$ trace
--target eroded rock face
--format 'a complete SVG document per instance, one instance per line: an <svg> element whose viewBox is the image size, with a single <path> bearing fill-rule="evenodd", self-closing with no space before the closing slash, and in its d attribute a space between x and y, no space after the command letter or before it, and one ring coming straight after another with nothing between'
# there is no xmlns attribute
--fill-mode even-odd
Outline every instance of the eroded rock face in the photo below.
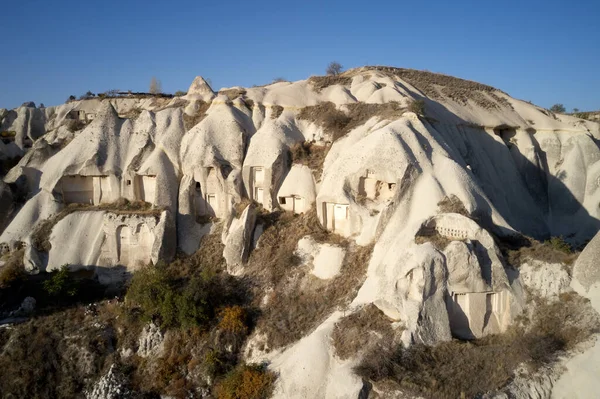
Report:
<svg viewBox="0 0 600 399"><path fill-rule="evenodd" d="M486 282L482 276L482 272L483 266L480 264L474 248L475 244L468 239L464 241L453 241L445 248L444 253L448 270L448 287L451 292L484 292L490 290L490 286Z"/></svg>
<svg viewBox="0 0 600 399"><path fill-rule="evenodd" d="M336 277L340 272L346 251L341 247L329 244L320 244L316 242L309 236L303 238L298 242L298 246L296 250L295 255L299 257L304 265L310 265L312 274L321 279L327 280Z"/></svg>
<svg viewBox="0 0 600 399"><path fill-rule="evenodd" d="M132 393L127 387L127 380L122 373L118 371L117 366L113 364L107 373L99 379L90 391L86 393L86 399L120 399L132 397Z"/></svg>
<svg viewBox="0 0 600 399"><path fill-rule="evenodd" d="M120 264L133 271L139 264L170 259L178 248L189 254L197 250L201 236L222 228L228 272L239 275L259 233L255 233L256 210L251 205L235 220L231 210L245 198L259 202L269 212L280 207L297 213L315 210L323 227L363 245L376 243L366 279L353 305L374 303L404 328L404 344L419 342L434 344L452 337L474 338L503 331L522 307L521 282L551 298L566 290L568 276L551 265L526 265L519 275L507 271L489 230L500 236L518 232L537 237L562 234L578 244L593 236L600 226L599 125L567 116L555 116L496 90L477 86L455 92L449 86L432 92L409 74L391 69L371 68L349 71L342 83L316 88L314 81L287 82L249 89L235 88L216 94L203 78L195 78L186 97L167 101L123 99L78 101L43 109L25 107L0 112L1 130L15 132L13 142L0 145L1 154L26 155L4 180L24 189L30 199L0 235L0 242L12 248L26 242L26 266L32 270L54 269L66 263L112 271ZM289 397L356 396L362 385L352 373L352 364L336 364L327 342L335 316L283 353L275 365L282 372L276 394ZM50 237L52 248L47 259L31 246L30 234L36 225L60 211L66 203L104 204L122 198L147 202L164 211L158 217L141 214L118 215L100 211L73 212L55 225ZM311 169L292 164L290 147L304 141L332 142L322 167L322 178L317 182ZM573 277L593 299L600 275L595 265L599 244L596 236L575 266ZM312 246L306 257L314 264L313 274L322 279L335 278L344 255L334 246ZM449 195L457 196L477 222L458 214L438 214L438 202ZM430 243L416 244L415 234L428 229L451 242L443 251ZM402 108L416 99L423 99L427 119L410 112L386 112L386 103ZM348 117L347 129L324 129L328 116ZM332 102L319 110L341 114L301 116L303 109ZM72 132L66 130L75 114L85 123ZM0 206L6 201L0 182Z"/></svg>
<svg viewBox="0 0 600 399"><path fill-rule="evenodd" d="M122 214L99 210L94 211L78 211L67 215L52 228L49 239L51 246L47 260L46 270L55 270L68 263L72 269L99 265L98 272L100 278L106 283L122 281L125 272L131 273L142 265L157 263L159 259L170 259L174 253L174 226L170 220L169 211L164 211L159 214ZM38 255L38 259L43 259Z"/></svg>
<svg viewBox="0 0 600 399"><path fill-rule="evenodd" d="M560 263L548 263L536 260L529 260L520 266L519 271L522 283L536 294L546 298L554 298L563 293L570 290L571 279L565 265Z"/></svg>
<svg viewBox="0 0 600 399"><path fill-rule="evenodd" d="M594 236L594 237L588 244L579 256L573 267L573 279L576 281L587 291L600 282L600 268L597 263L600 258L600 232Z"/></svg>
<svg viewBox="0 0 600 399"><path fill-rule="evenodd" d="M151 323L144 327L140 335L138 342L138 347L137 354L142 357L155 356L160 356L164 349L164 335L159 326L153 323Z"/></svg>
<svg viewBox="0 0 600 399"><path fill-rule="evenodd" d="M256 220L256 211L254 206L250 203L244 210L239 218L233 219L224 239L225 249L224 247L223 256L227 263L228 273L236 275L242 273L243 269L243 265L247 260L252 239Z"/></svg>
<svg viewBox="0 0 600 399"><path fill-rule="evenodd" d="M377 288L381 297L374 302L386 315L394 320L402 320L406 326L404 337L405 342L421 342L427 344L450 340L451 334L445 300L447 293L446 289L447 273L443 256L430 245L426 244L426 248L419 249L415 248L405 252L385 269L386 277L380 279L380 284Z"/></svg>

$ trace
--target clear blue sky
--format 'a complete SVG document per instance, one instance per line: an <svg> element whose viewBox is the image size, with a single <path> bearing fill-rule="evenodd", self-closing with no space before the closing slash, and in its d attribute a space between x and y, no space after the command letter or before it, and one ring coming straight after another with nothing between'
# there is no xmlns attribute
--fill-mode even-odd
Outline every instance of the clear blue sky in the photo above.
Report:
<svg viewBox="0 0 600 399"><path fill-rule="evenodd" d="M225 86L263 84L277 77L296 80L323 73L328 61L337 60L346 68L366 65L386 65L431 70L490 84L514 96L546 107L562 102L569 110L575 107L584 110L600 109L600 1L511 0L507 1L326 1L157 1L119 0L92 1L6 0L0 7L1 18L0 107L11 108L29 100L50 105L62 103L70 94L79 95L87 91L100 92L113 88L146 91L152 76L160 78L165 92L187 89L196 75L211 79L215 90Z"/></svg>

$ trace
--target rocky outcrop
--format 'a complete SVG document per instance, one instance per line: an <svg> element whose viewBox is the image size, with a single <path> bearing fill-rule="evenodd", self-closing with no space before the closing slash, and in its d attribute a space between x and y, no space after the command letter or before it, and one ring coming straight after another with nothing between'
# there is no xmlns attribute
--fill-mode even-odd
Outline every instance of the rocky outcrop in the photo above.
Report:
<svg viewBox="0 0 600 399"><path fill-rule="evenodd" d="M239 218L234 218L228 229L223 241L225 245L223 256L227 263L227 271L231 274L237 275L243 272L243 266L247 259L252 241L256 218L256 209L254 205L250 204L243 211Z"/></svg>
<svg viewBox="0 0 600 399"><path fill-rule="evenodd" d="M339 246L325 243L318 243L309 236L301 239L294 254L299 257L302 264L309 266L313 275L320 279L326 280L331 279L339 275L345 255L345 249Z"/></svg>
<svg viewBox="0 0 600 399"><path fill-rule="evenodd" d="M547 298L555 298L560 294L571 290L570 286L571 280L566 265L559 263L548 263L536 260L528 260L519 267L520 278L524 286L528 288L538 295Z"/></svg>
<svg viewBox="0 0 600 399"><path fill-rule="evenodd" d="M133 397L131 392L127 387L127 378L118 370L117 366L113 364L105 375L100 378L89 392L86 392L86 399L123 399Z"/></svg>
<svg viewBox="0 0 600 399"><path fill-rule="evenodd" d="M591 290L593 286L597 286L600 281L600 269L597 264L598 259L600 259L600 232L594 236L594 237L587 245L576 261L573 268L573 279L587 291Z"/></svg>
<svg viewBox="0 0 600 399"><path fill-rule="evenodd" d="M137 352L138 356L144 357L155 356L160 356L164 349L164 334L160 328L160 327L153 323L150 323L144 327L142 331L138 340L138 348Z"/></svg>
<svg viewBox="0 0 600 399"><path fill-rule="evenodd" d="M556 265L527 262L519 272L506 265L491 233L503 238L520 232L541 239L561 235L578 245L593 236L600 227L600 168L600 125L567 116L557 116L488 86L436 74L392 68L374 67L345 72L343 76L277 83L262 87L225 89L216 94L204 79L196 77L185 97L169 100L131 98L77 101L42 109L26 107L0 112L2 131L14 132L14 141L0 146L3 160L9 152L24 156L4 179L27 194L28 201L2 232L0 242L13 249L25 242L28 270L53 270L67 263L74 268L95 266L103 282L111 282L110 272L125 274L143 264L171 259L179 248L189 255L198 249L201 237L221 230L228 273L242 275L249 252L271 220L255 231L257 211L251 204L236 218L233 211L248 199L260 203L266 211L316 212L321 226L359 245L375 244L365 281L351 307L373 303L402 328L403 344L435 344L456 337L471 339L505 331L525 304L522 285L551 299L568 290L569 273ZM281 372L276 397L357 396L364 384L352 373L352 360L340 363L333 355L328 339L342 308L303 338L274 357L272 367ZM296 253L319 285L340 277L344 255L342 248L302 238ZM594 238L575 265L571 285L596 302L600 276L595 265L600 239ZM33 245L31 232L73 202L81 207L54 224L47 238L52 247L47 256ZM313 179L322 159L311 159L307 166L293 165L290 147L307 141L327 151L318 183ZM152 205L148 213L108 210L100 207L122 198ZM463 205L465 215L440 210L438 205L445 197L456 197ZM149 327L140 353L153 354L155 331ZM406 109L415 100L424 101L419 115ZM0 205L7 204L6 188L0 185ZM8 220L0 206L0 222Z"/></svg>

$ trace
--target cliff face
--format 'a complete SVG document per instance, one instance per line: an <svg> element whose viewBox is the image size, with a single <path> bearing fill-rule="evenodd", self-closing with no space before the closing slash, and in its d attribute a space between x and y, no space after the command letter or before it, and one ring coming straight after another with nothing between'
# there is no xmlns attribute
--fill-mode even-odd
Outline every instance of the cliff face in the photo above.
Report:
<svg viewBox="0 0 600 399"><path fill-rule="evenodd" d="M186 97L171 99L115 99L78 101L47 109L23 108L2 113L2 130L15 131L14 140L0 148L6 157L10 148L27 153L3 180L28 198L17 214L5 217L0 243L12 251L25 244L25 259L31 270L51 270L67 262L72 268L101 267L103 271L122 264L132 271L141 263L172 260L176 248L189 255L201 248L201 237L221 233L228 272L253 277L259 272L258 255L269 242L267 231L278 223L266 217L282 210L314 216L329 236L346 243L337 250L301 250L300 236L291 243L304 258L303 268L318 267L320 276L349 273L337 258L350 259L361 248L369 248L359 284L333 301L301 340L275 345L268 326L259 322L247 346L246 359L256 361L268 360L280 375L274 394L281 397L354 397L364 386L353 370L360 356L341 361L329 337L345 316L374 303L394 327L396 343L434 345L454 338L473 339L504 332L527 310L525 283L507 260L503 242L514 242L522 234L542 241L558 235L575 247L594 237L600 226L600 124L569 116L556 115L486 85L428 72L373 66L295 82L280 82L262 87L223 89L215 94L202 78L195 79ZM118 209L121 200L149 203L161 218ZM261 282L263 290L283 293L283 281ZM298 276L296 291L318 283ZM339 283L338 278L316 278L326 288ZM44 228L50 246L39 245ZM319 237L318 229L305 229L305 235ZM270 294L263 294L262 307L269 307ZM323 265L331 263L335 273L324 272ZM82 207L65 213L66 205ZM68 237L77 232L77 246Z"/></svg>

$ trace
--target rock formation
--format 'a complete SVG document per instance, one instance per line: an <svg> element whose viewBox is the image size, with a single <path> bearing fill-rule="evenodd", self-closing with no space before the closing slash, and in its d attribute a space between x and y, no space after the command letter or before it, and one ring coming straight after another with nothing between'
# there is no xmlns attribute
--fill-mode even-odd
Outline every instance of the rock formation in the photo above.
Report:
<svg viewBox="0 0 600 399"><path fill-rule="evenodd" d="M526 235L542 241L559 235L576 247L594 237L573 268L573 288L596 301L600 272L595 263L600 242L597 232L600 227L600 125L573 116L557 115L488 86L433 73L386 67L365 67L348 71L337 77L316 77L296 82L281 82L261 87L224 89L215 93L203 78L197 76L184 97L171 99L126 98L81 100L54 107L0 110L0 131L8 132L0 145L0 160L22 157L0 182L0 244L12 252L23 246L28 270L51 271L69 263L71 269L94 269L103 282L112 282L144 265L172 260L178 250L190 255L200 247L202 237L220 233L229 274L244 275L251 250L262 245L260 235L269 222L264 216L281 210L298 214L314 212L322 228L334 236L360 246L374 245L364 281L350 306L330 312L304 339L267 354L246 356L255 362L266 361L279 374L274 397L357 397L365 386L352 370L357 360L340 361L329 339L338 320L372 303L389 318L404 345L433 345L456 338L471 340L505 332L526 309L528 292L553 300L572 289L568 270L529 258L519 272L507 262L498 242ZM322 243L307 235L297 242L295 254L301 266L311 268L312 278L335 283L348 252L334 243ZM111 368L89 397L116 396L115 370ZM452 197L462 209L443 210L437 205ZM292 149L308 143L302 162Z"/></svg>

